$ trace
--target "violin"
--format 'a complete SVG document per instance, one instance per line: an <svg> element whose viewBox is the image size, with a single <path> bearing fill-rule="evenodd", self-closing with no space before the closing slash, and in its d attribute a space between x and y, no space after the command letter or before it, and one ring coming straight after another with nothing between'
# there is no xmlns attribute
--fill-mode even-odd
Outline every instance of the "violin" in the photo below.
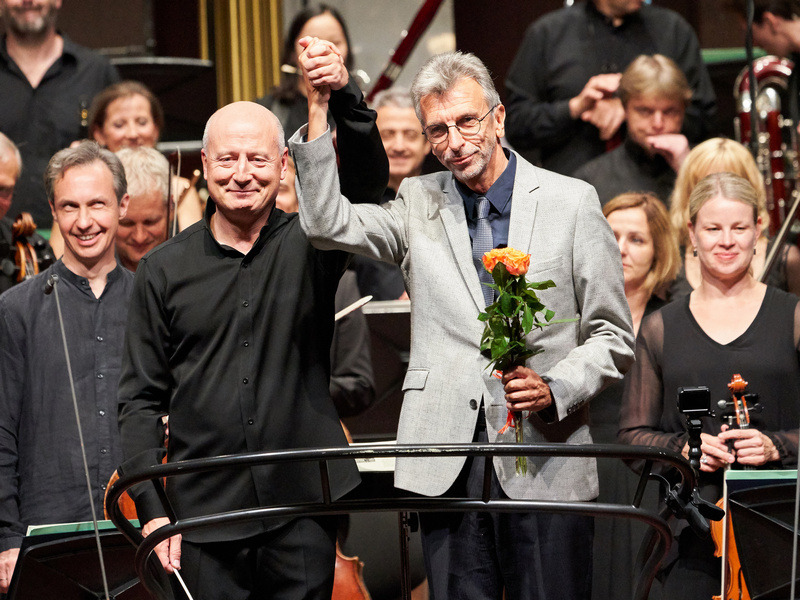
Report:
<svg viewBox="0 0 800 600"><path fill-rule="evenodd" d="M371 598L367 590L364 582L362 573L364 564L358 557L349 557L343 554L337 540L336 547L336 554L334 584L331 600L370 600Z"/></svg>
<svg viewBox="0 0 800 600"><path fill-rule="evenodd" d="M48 246L43 239L33 239L36 232L36 224L29 212L21 212L12 223L12 252L14 256L14 270L16 283L29 279L54 262L54 258L48 250Z"/></svg>
<svg viewBox="0 0 800 600"><path fill-rule="evenodd" d="M715 546L715 556L723 558L723 572L721 594L713 596L711 600L752 600L745 583L734 535L732 522L727 509L727 486L722 497L716 504L725 511L725 517L720 521L710 521L711 533ZM760 412L761 405L754 401L759 397L755 394L745 394L748 384L739 374L735 374L728 385L731 395L730 401L721 400L718 405L721 410L721 415L730 428L746 429L750 428L750 412ZM745 470L755 469L746 465ZM728 445L732 451L733 442Z"/></svg>

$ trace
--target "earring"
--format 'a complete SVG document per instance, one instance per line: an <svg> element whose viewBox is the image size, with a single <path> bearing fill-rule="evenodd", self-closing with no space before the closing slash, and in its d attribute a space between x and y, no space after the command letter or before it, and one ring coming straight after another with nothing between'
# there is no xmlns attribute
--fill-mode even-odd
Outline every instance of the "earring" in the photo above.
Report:
<svg viewBox="0 0 800 600"><path fill-rule="evenodd" d="M696 257L697 257L698 254L696 246L694 249L693 247L693 256Z"/></svg>

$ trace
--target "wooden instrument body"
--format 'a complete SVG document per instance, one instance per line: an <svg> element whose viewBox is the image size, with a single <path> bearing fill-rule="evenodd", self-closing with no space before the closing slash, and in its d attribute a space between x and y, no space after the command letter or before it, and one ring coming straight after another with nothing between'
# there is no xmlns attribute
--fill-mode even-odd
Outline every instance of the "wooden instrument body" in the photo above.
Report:
<svg viewBox="0 0 800 600"><path fill-rule="evenodd" d="M720 521L710 521L712 539L715 544L715 556L722 558L723 563L722 576L722 590L725 596L713 596L711 600L751 600L745 581L735 540L732 521L729 516L727 502L727 486L723 496L716 504L725 511L725 517ZM735 374L728 385L735 410L735 419L730 424L732 428L747 429L750 425L749 409L743 396L748 384L739 374Z"/></svg>

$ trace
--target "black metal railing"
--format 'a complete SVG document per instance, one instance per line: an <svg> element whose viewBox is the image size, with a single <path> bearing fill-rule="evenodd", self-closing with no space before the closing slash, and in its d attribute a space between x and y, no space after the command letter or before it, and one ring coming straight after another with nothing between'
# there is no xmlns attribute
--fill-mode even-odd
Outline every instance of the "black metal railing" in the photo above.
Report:
<svg viewBox="0 0 800 600"><path fill-rule="evenodd" d="M641 508L641 501L655 462L676 469L681 481L669 491L685 507L691 505L696 481L694 471L681 455L663 448L600 444L575 445L567 444L468 444L400 445L367 444L349 447L249 453L159 464L124 474L109 488L107 506L111 520L127 539L136 546L136 573L151 593L157 587L146 567L149 556L159 543L174 535L209 528L270 518L348 514L360 512L456 512L509 512L546 511L555 513L638 520L650 526L654 539L651 553L644 560L635 586L634 600L646 599L659 566L668 553L672 538L669 527L664 517ZM353 499L347 497L337 500L331 498L327 464L331 460L447 456L547 456L613 458L643 462L639 484L630 505L586 502L499 499L490 497L492 461L486 459L482 498L421 497L416 495ZM319 463L322 502L253 508L182 519L175 514L161 483L164 478L185 474L270 464L280 462L315 462ZM170 523L145 537L122 515L118 500L129 487L149 480L153 483ZM404 598L408 597L407 573L404 572L401 586Z"/></svg>

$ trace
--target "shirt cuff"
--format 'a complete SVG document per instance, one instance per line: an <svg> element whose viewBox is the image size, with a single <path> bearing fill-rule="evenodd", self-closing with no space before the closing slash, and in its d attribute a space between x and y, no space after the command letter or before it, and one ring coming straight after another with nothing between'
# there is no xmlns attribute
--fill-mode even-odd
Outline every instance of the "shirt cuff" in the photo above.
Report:
<svg viewBox="0 0 800 600"><path fill-rule="evenodd" d="M290 146L300 145L309 143L307 139L308 123L307 123L302 126L293 134L289 140ZM314 142L320 139L324 138L330 134L330 125L327 125L325 133L316 139Z"/></svg>

